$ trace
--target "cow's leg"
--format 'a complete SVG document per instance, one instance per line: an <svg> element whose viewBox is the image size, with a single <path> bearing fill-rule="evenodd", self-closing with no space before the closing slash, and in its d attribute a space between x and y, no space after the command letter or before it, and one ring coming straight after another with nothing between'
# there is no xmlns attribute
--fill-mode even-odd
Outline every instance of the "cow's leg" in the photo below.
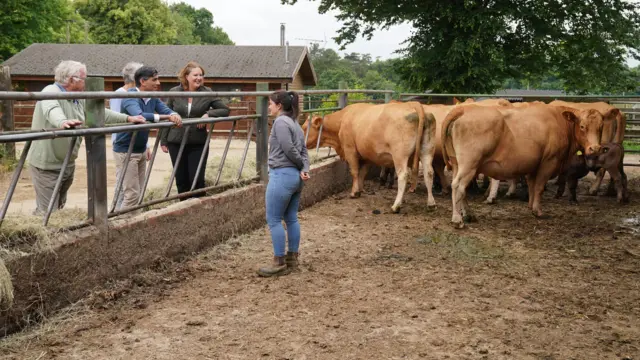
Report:
<svg viewBox="0 0 640 360"><path fill-rule="evenodd" d="M350 171L352 178L352 189L350 195L351 198L358 198L361 194L361 190L358 188L359 178L360 160L355 152L350 154L349 153L345 154L345 159L349 166Z"/></svg>
<svg viewBox="0 0 640 360"><path fill-rule="evenodd" d="M595 196L596 195L603 179L604 175L606 171L604 168L600 168L596 174L596 178L591 187L589 190L589 195Z"/></svg>
<svg viewBox="0 0 640 360"><path fill-rule="evenodd" d="M623 191L623 201L624 203L628 203L629 202L629 198L627 186L627 177L625 173L624 174L624 170L621 165L620 168L621 180L621 184Z"/></svg>
<svg viewBox="0 0 640 360"><path fill-rule="evenodd" d="M370 165L370 163L366 162L360 167L359 171L358 182L359 191L364 191L364 181L369 169Z"/></svg>
<svg viewBox="0 0 640 360"><path fill-rule="evenodd" d="M535 174L531 174L526 176L527 185L528 189L528 206L531 210L533 206L534 193L535 185Z"/></svg>
<svg viewBox="0 0 640 360"><path fill-rule="evenodd" d="M454 173L454 177L452 183L452 210L453 208L452 221L453 225L459 228L463 228L464 226L463 216L468 217L472 216L469 211L468 204L465 203L466 197L466 189L469 183L475 178L476 172L471 166L461 166L458 163L458 168ZM464 214L459 210L464 208Z"/></svg>
<svg viewBox="0 0 640 360"><path fill-rule="evenodd" d="M571 173L568 177L568 185L570 193L570 197L569 200L571 204L577 204L577 196L576 192L578 183L578 177L572 174Z"/></svg>
<svg viewBox="0 0 640 360"><path fill-rule="evenodd" d="M536 174L533 186L530 185L530 189L532 188L533 188L533 194L530 190L530 196L534 195L533 196L532 209L533 214L538 218L542 218L543 214L541 208L541 199L547 182L551 177L555 168L558 165L556 161L548 160L540 165Z"/></svg>
<svg viewBox="0 0 640 360"><path fill-rule="evenodd" d="M387 181L387 172L388 172L386 167L381 167L381 171L379 177L380 186L385 186Z"/></svg>
<svg viewBox="0 0 640 360"><path fill-rule="evenodd" d="M398 178L398 187L397 196L395 201L392 207L392 211L395 213L399 212L400 208L406 188L410 175L406 159L403 161L394 157L394 163L396 167L396 171Z"/></svg>
<svg viewBox="0 0 640 360"><path fill-rule="evenodd" d="M623 203L624 198L623 193L622 175L617 168L613 168L608 171L611 177L611 178L615 185L617 199L618 203Z"/></svg>
<svg viewBox="0 0 640 360"><path fill-rule="evenodd" d="M563 196L566 187L567 173L565 172L561 172L558 177L556 181L557 186L558 186L555 197L557 199Z"/></svg>
<svg viewBox="0 0 640 360"><path fill-rule="evenodd" d="M517 179L511 179L507 181L509 185L508 190L505 196L509 198L511 198L515 196L516 195L517 183Z"/></svg>
<svg viewBox="0 0 640 360"><path fill-rule="evenodd" d="M610 177L606 193L606 196L615 196L618 194L616 185L611 171L609 171Z"/></svg>
<svg viewBox="0 0 640 360"><path fill-rule="evenodd" d="M423 173L425 184L427 188L428 198L427 203L427 207L431 209L435 208L436 206L435 200L433 196L433 180L434 174L433 165L433 149L427 148L434 145L427 144L427 146L423 146L421 153L421 161L423 165Z"/></svg>
<svg viewBox="0 0 640 360"><path fill-rule="evenodd" d="M390 189L392 188L395 181L395 168L391 167L393 168L387 168L387 181L386 186L389 190Z"/></svg>
<svg viewBox="0 0 640 360"><path fill-rule="evenodd" d="M494 204L496 199L499 187L500 181L500 180L492 178L491 177L489 189L489 195L485 201L484 203L487 204Z"/></svg>
<svg viewBox="0 0 640 360"><path fill-rule="evenodd" d="M451 188L451 182L447 178L445 173L445 169L446 165L444 163L443 159L439 158L435 158L433 162L434 171L435 171L439 179L441 186L442 190L441 191L442 195L449 195Z"/></svg>

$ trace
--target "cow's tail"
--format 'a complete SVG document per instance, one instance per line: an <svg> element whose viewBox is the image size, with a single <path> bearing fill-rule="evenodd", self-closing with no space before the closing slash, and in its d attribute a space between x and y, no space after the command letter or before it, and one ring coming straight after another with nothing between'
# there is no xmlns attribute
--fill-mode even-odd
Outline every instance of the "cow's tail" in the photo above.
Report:
<svg viewBox="0 0 640 360"><path fill-rule="evenodd" d="M419 162L425 125L425 115L424 110L421 103L417 102L411 102L418 115L418 126L417 133L416 142L412 167L412 182L411 186L414 190L416 188L418 180L419 168Z"/></svg>
<svg viewBox="0 0 640 360"><path fill-rule="evenodd" d="M455 157L455 152L451 142L449 141L451 138L451 132L450 128L455 120L459 118L464 114L465 108L463 107L456 107L446 116L443 122L441 132L441 142L443 157L445 164L449 170L453 169L449 160L449 153Z"/></svg>

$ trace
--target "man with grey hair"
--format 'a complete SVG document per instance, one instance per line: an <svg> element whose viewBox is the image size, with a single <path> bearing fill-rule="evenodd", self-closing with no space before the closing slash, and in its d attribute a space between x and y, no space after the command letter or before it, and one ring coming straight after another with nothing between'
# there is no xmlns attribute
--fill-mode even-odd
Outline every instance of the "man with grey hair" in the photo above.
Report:
<svg viewBox="0 0 640 360"><path fill-rule="evenodd" d="M83 137L78 137L72 152L69 164L64 170L62 166L63 162L73 138L58 138L34 141L27 156L31 177L36 194L36 203L37 207L33 214L41 214L47 211L57 179L62 173L62 184L55 200L53 210L62 209L66 203L67 193L73 181L75 167L75 163L81 143ZM37 102L34 110L31 129L34 130L70 128L83 124L85 117L85 99L61 100L42 100ZM84 91L87 74L86 66L79 62L68 60L60 62L55 69L55 83L45 87L42 91L52 93ZM143 116L129 116L105 109L105 123L145 123Z"/></svg>
<svg viewBox="0 0 640 360"><path fill-rule="evenodd" d="M143 64L136 62L128 62L122 70L122 74L125 85L119 88L114 92L127 92L131 88L135 88L135 73ZM116 112L121 112L121 107L123 99L113 98L108 100L110 109ZM119 194L116 204L116 210L120 210L124 197L124 193L122 190ZM116 167L116 180L114 194L117 189L117 185L121 176L121 167ZM111 134L112 146L115 144L116 134ZM147 161L150 157L149 151L147 147Z"/></svg>

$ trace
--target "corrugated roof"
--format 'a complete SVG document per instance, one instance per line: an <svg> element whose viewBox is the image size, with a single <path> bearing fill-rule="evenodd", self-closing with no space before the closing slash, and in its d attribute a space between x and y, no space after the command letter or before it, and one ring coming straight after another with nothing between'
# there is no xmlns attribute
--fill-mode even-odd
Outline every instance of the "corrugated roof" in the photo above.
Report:
<svg viewBox="0 0 640 360"><path fill-rule="evenodd" d="M207 77L249 79L293 79L298 71L303 70L304 84L315 85L316 75L310 62L306 48L302 46L289 46L289 63L285 63L285 48L280 46L244 46L222 45L114 45L92 44L33 44L1 64L10 67L12 76L51 76L56 65L63 60L75 60L87 65L88 75L107 77L113 76L120 77L122 69L127 62L136 61L157 68L161 77L175 77L180 69L190 60L195 60L203 66Z"/></svg>

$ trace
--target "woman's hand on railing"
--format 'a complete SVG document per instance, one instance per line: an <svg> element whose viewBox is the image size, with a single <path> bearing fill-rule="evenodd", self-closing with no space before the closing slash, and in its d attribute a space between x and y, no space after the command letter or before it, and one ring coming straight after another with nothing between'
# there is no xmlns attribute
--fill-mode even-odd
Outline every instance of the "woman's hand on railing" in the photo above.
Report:
<svg viewBox="0 0 640 360"><path fill-rule="evenodd" d="M199 129L203 129L206 128L207 124L205 123L200 123L202 124L198 124L195 126ZM206 119L204 118L209 118L209 116L206 112L201 118Z"/></svg>
<svg viewBox="0 0 640 360"><path fill-rule="evenodd" d="M146 122L145 118L141 115L136 115L138 116L128 116L127 118L127 122L135 124L141 124Z"/></svg>
<svg viewBox="0 0 640 360"><path fill-rule="evenodd" d="M70 120L66 120L62 122L61 126L65 129L73 128L74 127L82 124L83 122L79 120L72 119Z"/></svg>
<svg viewBox="0 0 640 360"><path fill-rule="evenodd" d="M168 153L168 147L165 145L161 145L161 149L164 153Z"/></svg>

